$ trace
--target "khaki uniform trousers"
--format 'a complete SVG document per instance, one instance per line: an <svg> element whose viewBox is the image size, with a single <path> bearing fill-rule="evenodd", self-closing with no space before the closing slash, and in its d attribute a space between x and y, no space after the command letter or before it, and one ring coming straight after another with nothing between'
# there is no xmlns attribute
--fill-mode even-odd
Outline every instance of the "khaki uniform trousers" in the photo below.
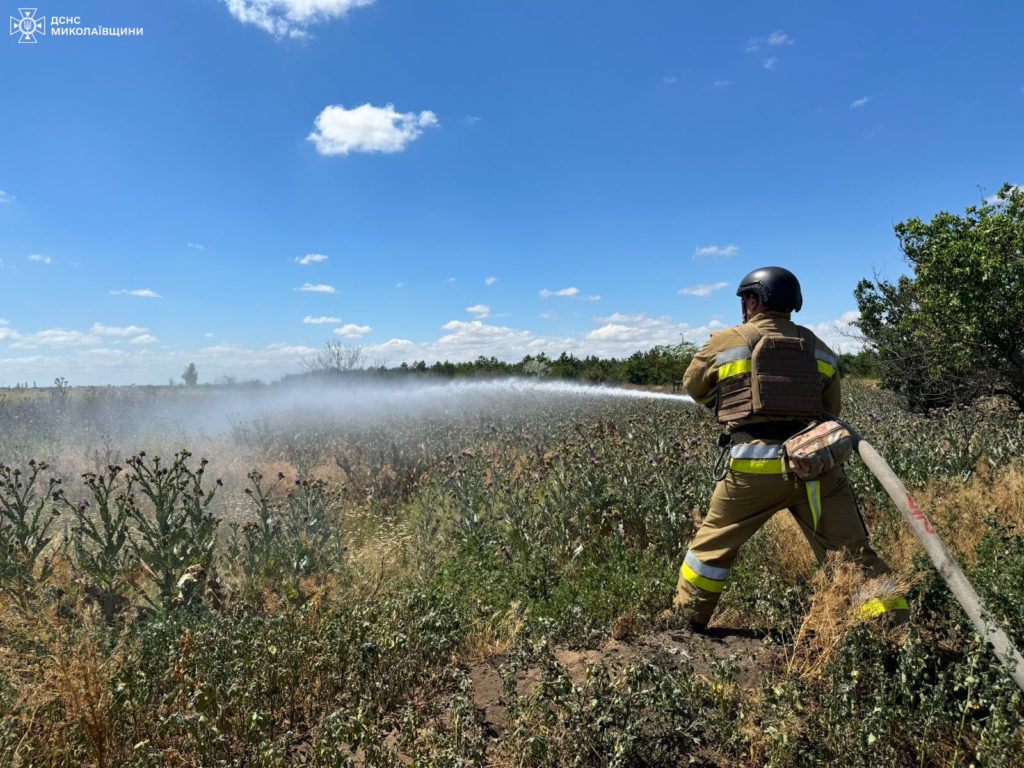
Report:
<svg viewBox="0 0 1024 768"><path fill-rule="evenodd" d="M675 604L688 619L705 624L710 620L728 576L728 572L742 545L778 511L786 508L790 510L819 562L825 565L830 552L845 551L859 564L867 579L888 574L889 568L868 543L868 535L846 476L841 467L836 467L813 482L802 481L793 475L750 473L730 469L715 488L707 516L691 543L680 571ZM906 610L906 601L897 594L864 595L871 605L861 605L869 615L888 610Z"/></svg>

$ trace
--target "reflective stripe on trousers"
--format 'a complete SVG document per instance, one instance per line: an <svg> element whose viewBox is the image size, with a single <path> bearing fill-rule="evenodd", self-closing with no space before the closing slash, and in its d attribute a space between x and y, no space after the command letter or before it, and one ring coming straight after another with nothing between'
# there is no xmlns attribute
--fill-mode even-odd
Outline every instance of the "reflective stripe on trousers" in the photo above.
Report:
<svg viewBox="0 0 1024 768"><path fill-rule="evenodd" d="M728 574L728 569L708 565L700 561L689 549L681 566L681 575L692 585L707 592L720 593L724 587Z"/></svg>

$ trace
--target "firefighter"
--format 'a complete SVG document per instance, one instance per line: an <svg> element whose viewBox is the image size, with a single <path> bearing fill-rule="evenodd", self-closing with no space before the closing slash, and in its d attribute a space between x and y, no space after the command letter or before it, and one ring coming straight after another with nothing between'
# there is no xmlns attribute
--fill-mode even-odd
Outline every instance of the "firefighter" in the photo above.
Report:
<svg viewBox="0 0 1024 768"><path fill-rule="evenodd" d="M845 551L858 564L866 580L855 600L863 616L885 614L902 623L910 616L905 598L896 592L887 566L869 545L867 532L842 466L836 466L813 481L799 480L787 467L780 444L811 423L840 413L841 396L837 362L831 350L809 330L792 322L789 315L803 306L800 285L794 274L781 267L762 267L747 274L738 286L744 323L714 333L693 359L684 376L684 387L697 402L712 408L725 431L720 444L729 452L726 470L715 486L708 514L691 542L680 570L675 601L676 612L694 631L705 631L740 548L777 511L789 508L820 564L825 565L831 553Z"/></svg>

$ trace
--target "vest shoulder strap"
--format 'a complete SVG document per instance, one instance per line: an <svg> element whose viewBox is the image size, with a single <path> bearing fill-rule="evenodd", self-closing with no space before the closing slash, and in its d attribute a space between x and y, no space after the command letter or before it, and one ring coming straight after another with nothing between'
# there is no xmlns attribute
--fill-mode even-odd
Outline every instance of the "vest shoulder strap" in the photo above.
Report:
<svg viewBox="0 0 1024 768"><path fill-rule="evenodd" d="M798 333L804 342L805 348L813 358L816 353L816 338L811 330L803 326L797 326Z"/></svg>
<svg viewBox="0 0 1024 768"><path fill-rule="evenodd" d="M734 327L744 339L751 350L755 346L762 336L761 332L751 324L745 322Z"/></svg>

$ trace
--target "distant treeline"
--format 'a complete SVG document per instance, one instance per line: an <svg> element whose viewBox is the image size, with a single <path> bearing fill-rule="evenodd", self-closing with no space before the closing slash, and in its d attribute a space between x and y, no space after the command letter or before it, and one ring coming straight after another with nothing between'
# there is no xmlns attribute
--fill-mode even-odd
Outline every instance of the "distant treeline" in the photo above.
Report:
<svg viewBox="0 0 1024 768"><path fill-rule="evenodd" d="M657 345L646 351L638 351L623 359L598 357L591 354L581 358L563 351L558 357L550 357L543 353L526 356L518 362L506 362L493 357L478 356L474 361L454 362L446 361L429 364L422 360L393 367L365 365L358 354L348 347L343 355L324 356L319 365L309 365L302 377L343 375L360 377L370 375L394 377L413 376L452 378L511 376L532 376L604 384L630 384L648 386L668 386L681 383L685 371L698 349L693 343L683 342L677 345ZM858 353L837 355L842 375L871 378L877 375L877 363L875 353L864 351Z"/></svg>

